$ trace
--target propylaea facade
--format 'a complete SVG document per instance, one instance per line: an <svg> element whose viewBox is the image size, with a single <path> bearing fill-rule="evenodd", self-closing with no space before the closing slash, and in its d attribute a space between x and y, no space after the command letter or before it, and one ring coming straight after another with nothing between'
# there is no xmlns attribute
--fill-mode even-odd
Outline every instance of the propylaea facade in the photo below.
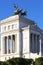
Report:
<svg viewBox="0 0 43 65"><path fill-rule="evenodd" d="M4 61L10 59L8 58L17 57L30 58L34 59L39 57L43 56L43 33L41 29L37 26L35 22L22 16L16 15L14 16L12 16L8 18L3 20L0 22L1 30L0 34L1 36L1 48L0 61Z"/></svg>

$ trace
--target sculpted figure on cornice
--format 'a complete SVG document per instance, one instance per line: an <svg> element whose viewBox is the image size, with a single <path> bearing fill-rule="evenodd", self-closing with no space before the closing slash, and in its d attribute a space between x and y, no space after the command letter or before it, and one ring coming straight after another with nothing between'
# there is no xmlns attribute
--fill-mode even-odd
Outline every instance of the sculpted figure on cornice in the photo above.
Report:
<svg viewBox="0 0 43 65"><path fill-rule="evenodd" d="M14 5L15 10L14 15L18 15L25 16L26 14L26 10L20 9L19 9L17 5Z"/></svg>

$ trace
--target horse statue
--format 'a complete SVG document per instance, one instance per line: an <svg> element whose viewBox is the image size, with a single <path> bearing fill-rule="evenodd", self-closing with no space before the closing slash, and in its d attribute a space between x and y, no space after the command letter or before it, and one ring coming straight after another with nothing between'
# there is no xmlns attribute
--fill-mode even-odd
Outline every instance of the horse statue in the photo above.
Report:
<svg viewBox="0 0 43 65"><path fill-rule="evenodd" d="M25 16L26 14L26 10L23 11L22 9L19 9L17 5L14 5L15 10L14 15L18 15Z"/></svg>

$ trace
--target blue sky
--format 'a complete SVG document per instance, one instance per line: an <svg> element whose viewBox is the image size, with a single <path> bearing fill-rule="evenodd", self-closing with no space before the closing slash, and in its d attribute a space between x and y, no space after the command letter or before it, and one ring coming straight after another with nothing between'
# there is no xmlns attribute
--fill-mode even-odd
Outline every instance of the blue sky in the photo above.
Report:
<svg viewBox="0 0 43 65"><path fill-rule="evenodd" d="M40 28L43 29L43 0L0 0L0 20L2 20L9 17L13 15L14 10L15 10L13 6L15 4L17 4L19 8L24 9L26 9L27 13L27 16L26 17L35 21Z"/></svg>

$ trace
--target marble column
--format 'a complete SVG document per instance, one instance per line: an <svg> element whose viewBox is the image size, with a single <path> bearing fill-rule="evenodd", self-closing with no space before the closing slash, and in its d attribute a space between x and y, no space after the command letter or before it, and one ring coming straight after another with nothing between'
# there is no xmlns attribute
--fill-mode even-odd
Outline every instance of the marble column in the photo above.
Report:
<svg viewBox="0 0 43 65"><path fill-rule="evenodd" d="M36 54L37 52L37 34L36 36Z"/></svg>
<svg viewBox="0 0 43 65"><path fill-rule="evenodd" d="M3 37L3 52L5 55L5 37Z"/></svg>
<svg viewBox="0 0 43 65"><path fill-rule="evenodd" d="M29 25L28 34L28 49L27 47L29 54L29 59L30 57L30 27Z"/></svg>
<svg viewBox="0 0 43 65"><path fill-rule="evenodd" d="M37 52L39 55L39 52L40 48L39 50L40 46L39 35L37 35Z"/></svg>
<svg viewBox="0 0 43 65"><path fill-rule="evenodd" d="M12 53L16 52L15 51L15 35L12 35L11 41L11 45L10 45Z"/></svg>
<svg viewBox="0 0 43 65"><path fill-rule="evenodd" d="M6 41L7 45L7 55L8 53L8 35L7 38L7 43Z"/></svg>
<svg viewBox="0 0 43 65"><path fill-rule="evenodd" d="M1 54L5 54L5 37L2 37L1 44Z"/></svg>
<svg viewBox="0 0 43 65"><path fill-rule="evenodd" d="M13 35L13 54L15 51L15 35Z"/></svg>
<svg viewBox="0 0 43 65"><path fill-rule="evenodd" d="M17 35L15 34L14 46L14 50L16 53L17 49Z"/></svg>
<svg viewBox="0 0 43 65"><path fill-rule="evenodd" d="M10 44L10 53L12 53L12 37L11 35Z"/></svg>
<svg viewBox="0 0 43 65"><path fill-rule="evenodd" d="M34 34L32 34L32 49L34 53Z"/></svg>
<svg viewBox="0 0 43 65"><path fill-rule="evenodd" d="M19 31L17 33L17 52L19 57L21 57L21 30L19 28Z"/></svg>
<svg viewBox="0 0 43 65"><path fill-rule="evenodd" d="M40 43L40 57L41 55L41 34L40 37L40 41L39 39Z"/></svg>
<svg viewBox="0 0 43 65"><path fill-rule="evenodd" d="M7 37L5 37L5 55L7 52Z"/></svg>
<svg viewBox="0 0 43 65"><path fill-rule="evenodd" d="M34 53L36 53L36 34L34 34Z"/></svg>

